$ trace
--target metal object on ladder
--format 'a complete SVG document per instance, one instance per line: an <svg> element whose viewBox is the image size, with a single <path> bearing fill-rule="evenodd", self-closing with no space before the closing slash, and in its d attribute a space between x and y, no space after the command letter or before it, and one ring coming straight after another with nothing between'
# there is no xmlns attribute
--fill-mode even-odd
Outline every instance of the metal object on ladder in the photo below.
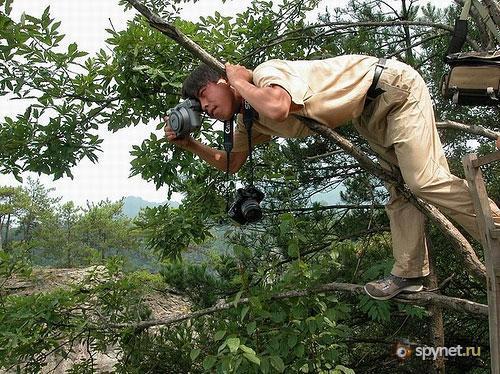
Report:
<svg viewBox="0 0 500 374"><path fill-rule="evenodd" d="M469 185L476 213L478 225L485 256L485 264L487 272L487 287L489 320L489 334L491 365L491 372L495 374L500 374L500 229L495 227L485 185L480 167L489 163L500 160L500 151L497 151L478 158L476 154L469 154L463 158L464 171Z"/></svg>

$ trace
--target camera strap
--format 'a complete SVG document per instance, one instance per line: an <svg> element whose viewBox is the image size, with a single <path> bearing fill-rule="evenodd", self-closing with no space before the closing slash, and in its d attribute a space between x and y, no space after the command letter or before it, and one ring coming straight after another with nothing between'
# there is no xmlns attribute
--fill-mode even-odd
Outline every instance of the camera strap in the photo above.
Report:
<svg viewBox="0 0 500 374"><path fill-rule="evenodd" d="M233 146L233 119L232 119L228 121L224 121L224 141L223 146L227 154L227 172L229 172L229 168L230 154L232 150Z"/></svg>
<svg viewBox="0 0 500 374"><path fill-rule="evenodd" d="M229 207L229 184L228 186L229 178L230 156L233 146L233 118L228 121L224 121L224 141L223 145L226 152L226 174L225 178L226 190L226 212Z"/></svg>
<svg viewBox="0 0 500 374"><path fill-rule="evenodd" d="M258 114L250 105L246 100L244 100L243 107L243 122L247 131L248 139L248 144L250 172L249 185L253 187L253 168L252 145L252 125L254 120L258 118ZM229 207L229 188L228 184L229 178L230 156L233 146L233 119L224 122L224 141L223 145L226 152L226 176L225 180L226 186L226 211Z"/></svg>
<svg viewBox="0 0 500 374"><path fill-rule="evenodd" d="M252 127L254 120L258 118L258 114L251 106L246 100L244 100L243 111L243 121L247 132L248 140L249 163L250 169L249 185L253 187L253 179L254 175L252 151Z"/></svg>

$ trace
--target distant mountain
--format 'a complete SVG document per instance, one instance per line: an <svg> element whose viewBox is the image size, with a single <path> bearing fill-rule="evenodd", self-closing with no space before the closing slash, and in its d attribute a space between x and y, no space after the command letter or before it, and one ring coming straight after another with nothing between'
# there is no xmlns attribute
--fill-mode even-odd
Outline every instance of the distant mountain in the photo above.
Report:
<svg viewBox="0 0 500 374"><path fill-rule="evenodd" d="M140 197L132 196L128 196L123 199L124 204L122 210L125 215L130 218L135 218L138 214L140 210L146 207L156 207L168 203L170 207L175 208L179 207L179 203L175 201L167 201L160 203L154 202L150 202L145 200Z"/></svg>

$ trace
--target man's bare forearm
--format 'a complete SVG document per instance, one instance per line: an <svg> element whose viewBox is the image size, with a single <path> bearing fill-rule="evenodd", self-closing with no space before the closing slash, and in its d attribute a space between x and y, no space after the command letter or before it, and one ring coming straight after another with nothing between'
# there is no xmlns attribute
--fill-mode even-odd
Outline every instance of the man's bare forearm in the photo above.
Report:
<svg viewBox="0 0 500 374"><path fill-rule="evenodd" d="M193 153L197 155L212 166L222 171L226 171L227 165L227 154L223 151L217 150L206 145L194 139L186 145L182 146L182 148Z"/></svg>
<svg viewBox="0 0 500 374"><path fill-rule="evenodd" d="M233 83L234 87L248 102L257 112L265 117L279 121L283 121L287 118L290 108L291 100L288 94L282 89L276 89L272 87L257 87L251 83L243 80L238 80Z"/></svg>

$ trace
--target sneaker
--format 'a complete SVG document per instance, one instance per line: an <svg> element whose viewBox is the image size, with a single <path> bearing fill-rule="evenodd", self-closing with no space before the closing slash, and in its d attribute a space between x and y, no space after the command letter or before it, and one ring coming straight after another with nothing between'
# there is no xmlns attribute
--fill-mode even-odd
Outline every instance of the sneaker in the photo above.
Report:
<svg viewBox="0 0 500 374"><path fill-rule="evenodd" d="M424 277L412 278L407 278L399 277L391 274L386 277L379 280L367 283L364 287L365 292L374 299L383 300L389 299L404 291L409 292L418 292L423 290L423 281Z"/></svg>

